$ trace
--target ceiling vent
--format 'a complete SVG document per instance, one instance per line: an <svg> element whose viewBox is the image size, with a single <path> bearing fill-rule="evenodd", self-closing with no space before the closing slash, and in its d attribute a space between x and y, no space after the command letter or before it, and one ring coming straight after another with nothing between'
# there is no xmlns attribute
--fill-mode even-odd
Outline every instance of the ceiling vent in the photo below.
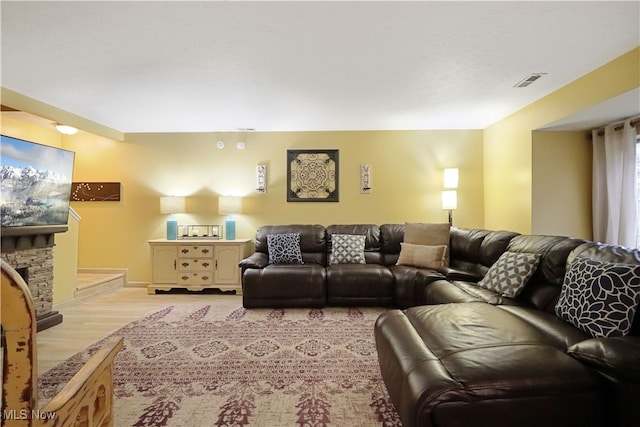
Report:
<svg viewBox="0 0 640 427"><path fill-rule="evenodd" d="M533 73L528 76L516 84L514 87L519 88L523 88L527 87L547 73Z"/></svg>

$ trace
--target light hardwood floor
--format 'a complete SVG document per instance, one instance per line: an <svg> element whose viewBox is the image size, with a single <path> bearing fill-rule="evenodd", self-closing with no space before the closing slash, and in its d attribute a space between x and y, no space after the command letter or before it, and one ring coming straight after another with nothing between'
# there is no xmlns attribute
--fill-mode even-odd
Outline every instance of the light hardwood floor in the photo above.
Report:
<svg viewBox="0 0 640 427"><path fill-rule="evenodd" d="M152 312L169 305L176 304L224 302L237 302L240 307L242 302L241 296L235 295L201 294L166 294L148 295L146 288L121 288L112 292L87 299L66 304L53 308L63 315L63 323L37 333L38 376L119 328Z"/></svg>

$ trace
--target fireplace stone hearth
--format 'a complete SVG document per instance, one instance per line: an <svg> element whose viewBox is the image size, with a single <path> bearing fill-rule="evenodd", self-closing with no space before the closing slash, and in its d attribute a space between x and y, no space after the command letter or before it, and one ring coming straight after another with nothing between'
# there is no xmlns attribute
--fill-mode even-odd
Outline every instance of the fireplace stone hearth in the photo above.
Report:
<svg viewBox="0 0 640 427"><path fill-rule="evenodd" d="M40 331L61 323L63 319L62 314L52 310L53 302L53 296L54 260L53 256L54 238L54 232L60 232L48 229L32 231L28 230L22 233L15 231L8 232L3 228L2 232L0 256L21 275L27 284L31 294L36 312L37 330Z"/></svg>

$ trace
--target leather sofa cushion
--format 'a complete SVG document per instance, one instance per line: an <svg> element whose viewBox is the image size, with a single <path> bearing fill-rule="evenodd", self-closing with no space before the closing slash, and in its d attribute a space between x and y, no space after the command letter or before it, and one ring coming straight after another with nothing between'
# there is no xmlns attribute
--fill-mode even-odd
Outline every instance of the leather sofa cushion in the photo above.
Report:
<svg viewBox="0 0 640 427"><path fill-rule="evenodd" d="M394 294L394 301L396 306L402 308L423 304L422 296L423 290L430 287L432 282L445 279L443 274L435 270L419 268L411 266L395 265L388 267L394 278L395 285Z"/></svg>
<svg viewBox="0 0 640 427"><path fill-rule="evenodd" d="M503 303L504 298L495 292L478 286L474 282L456 281L452 281L448 279L435 281L424 288L423 294L420 299L423 304L441 304L467 302L483 302L491 304L499 304Z"/></svg>
<svg viewBox="0 0 640 427"><path fill-rule="evenodd" d="M268 245L267 236L275 234L296 233L300 233L300 248L302 255L303 263L317 263L322 265L326 265L326 237L325 228L321 225L294 224L292 225L266 225L259 228L256 233L255 247L255 251L268 254Z"/></svg>
<svg viewBox="0 0 640 427"><path fill-rule="evenodd" d="M628 337L623 339L615 337L613 338L594 338L583 341L573 345L568 348L568 354L603 371L607 374L616 377L623 377L636 383L640 383L640 337Z"/></svg>
<svg viewBox="0 0 640 427"><path fill-rule="evenodd" d="M401 250L401 244L404 240L404 224L384 224L380 226L381 243L380 252L382 257L381 264L389 266L395 265Z"/></svg>
<svg viewBox="0 0 640 427"><path fill-rule="evenodd" d="M445 274L453 280L465 280L478 282L486 274L488 270L497 260L506 249L511 239L520 234L507 231L494 231L479 229L468 229L451 227L451 236L450 251L451 257L450 268Z"/></svg>
<svg viewBox="0 0 640 427"><path fill-rule="evenodd" d="M567 260L570 253L578 247L584 244L586 240L555 236L529 235L520 235L513 238L509 243L507 250L512 252L535 253L540 254L541 258L538 267L518 298L527 304L543 311L553 312L560 293L561 287L567 268Z"/></svg>
<svg viewBox="0 0 640 427"><path fill-rule="evenodd" d="M273 264L264 268L256 269L251 268L244 271L243 278L243 303L245 307L285 307L298 306L321 307L326 305L326 274L325 267L314 263L306 264Z"/></svg>
<svg viewBox="0 0 640 427"><path fill-rule="evenodd" d="M376 264L334 264L326 267L327 281L327 299L329 305L375 305L388 306L393 304L394 298L394 277L387 267Z"/></svg>

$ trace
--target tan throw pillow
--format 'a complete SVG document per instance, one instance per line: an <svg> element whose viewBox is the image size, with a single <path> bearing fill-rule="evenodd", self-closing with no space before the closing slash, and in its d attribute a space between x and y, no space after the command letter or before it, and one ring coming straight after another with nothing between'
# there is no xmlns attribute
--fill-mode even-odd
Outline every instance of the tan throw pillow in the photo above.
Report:
<svg viewBox="0 0 640 427"><path fill-rule="evenodd" d="M446 246L444 266L449 266L449 250L448 250L450 242L450 223L406 223L405 226L404 237L403 241L412 244L434 246L444 245Z"/></svg>
<svg viewBox="0 0 640 427"><path fill-rule="evenodd" d="M435 269L444 266L444 260L447 247L444 245L433 246L425 245L419 245L403 242L402 241L400 254L396 265L403 265L426 268L431 268Z"/></svg>

